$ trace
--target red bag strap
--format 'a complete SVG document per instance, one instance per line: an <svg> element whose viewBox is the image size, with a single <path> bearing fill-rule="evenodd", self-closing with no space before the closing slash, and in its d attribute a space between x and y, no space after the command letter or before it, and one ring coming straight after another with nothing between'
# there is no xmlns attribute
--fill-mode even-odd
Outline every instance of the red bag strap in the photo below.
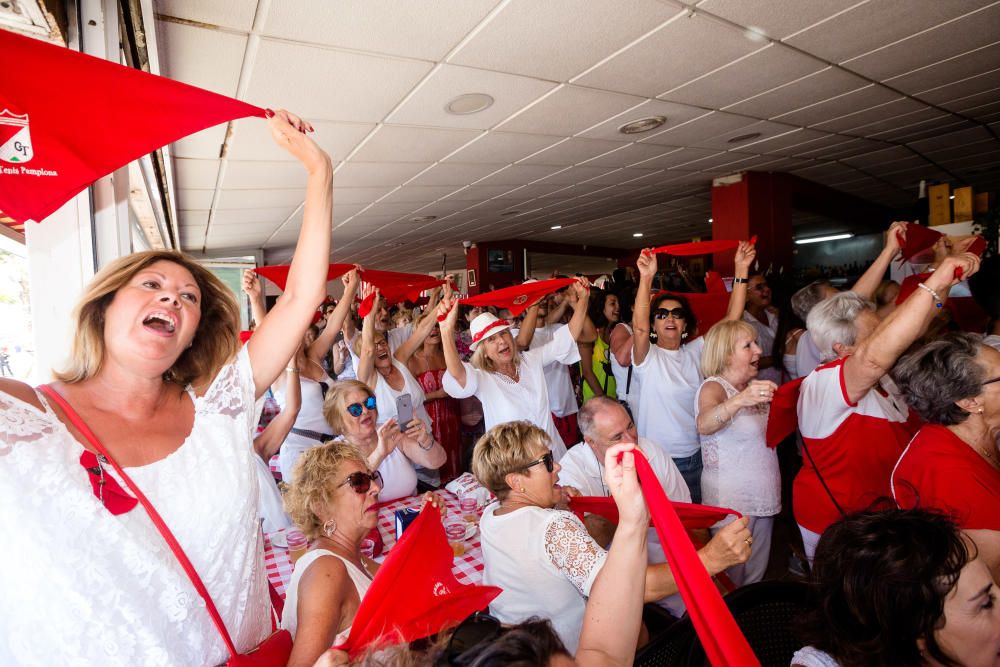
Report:
<svg viewBox="0 0 1000 667"><path fill-rule="evenodd" d="M204 600L208 611L232 658L235 658L238 654L228 631L215 605L201 579L184 551L151 503L119 465L109 454L95 435L69 403L51 385L43 384L38 387L45 395L59 405L68 419L88 441L97 453L108 461L147 512L154 525L163 537L184 570L194 587Z"/></svg>

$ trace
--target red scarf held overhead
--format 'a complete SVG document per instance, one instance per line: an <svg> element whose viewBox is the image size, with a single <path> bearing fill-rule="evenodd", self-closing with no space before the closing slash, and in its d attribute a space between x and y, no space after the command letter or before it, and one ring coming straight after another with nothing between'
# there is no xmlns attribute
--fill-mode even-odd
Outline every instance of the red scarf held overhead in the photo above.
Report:
<svg viewBox="0 0 1000 667"><path fill-rule="evenodd" d="M282 290L285 289L290 268L290 265L274 265L270 266L257 267L254 270L257 274L269 280ZM334 280L344 275L356 266L353 264L330 264L328 268L327 277L327 282Z"/></svg>
<svg viewBox="0 0 1000 667"><path fill-rule="evenodd" d="M465 298L460 300L459 304L474 306L491 306L509 310L514 317L519 315L532 305L544 297L576 282L577 278L562 278L540 281L536 281L504 288Z"/></svg>
<svg viewBox="0 0 1000 667"><path fill-rule="evenodd" d="M265 110L246 103L5 30L0 30L0 52L5 55L6 65L0 68L0 209L19 222L41 221L95 180L164 145L219 123L249 116L265 117Z"/></svg>
<svg viewBox="0 0 1000 667"><path fill-rule="evenodd" d="M710 663L716 667L732 666L759 667L759 663L697 554L673 505L666 496L646 458L639 450L635 450L636 469L653 522L690 617Z"/></svg>
<svg viewBox="0 0 1000 667"><path fill-rule="evenodd" d="M502 591L498 587L460 584L452 572L453 553L444 532L439 510L428 504L389 553L373 580L358 609L349 636L344 644L334 647L348 652L352 660L368 650L424 638L456 625L476 611L486 608Z"/></svg>
<svg viewBox="0 0 1000 667"><path fill-rule="evenodd" d="M657 247L652 250L652 254L666 254L674 256L695 256L712 254L729 250L734 250L739 246L739 241L735 240L712 240L668 245ZM751 245L755 245L757 241L757 237L755 234L749 241Z"/></svg>
<svg viewBox="0 0 1000 667"><path fill-rule="evenodd" d="M421 296L424 291L443 285L445 281L425 274L404 273L369 269L362 269L360 273L361 279L370 286L376 288L381 295L386 306L394 305L405 301L416 302ZM369 313L374 302L375 293L372 289L361 302L358 315L363 318Z"/></svg>

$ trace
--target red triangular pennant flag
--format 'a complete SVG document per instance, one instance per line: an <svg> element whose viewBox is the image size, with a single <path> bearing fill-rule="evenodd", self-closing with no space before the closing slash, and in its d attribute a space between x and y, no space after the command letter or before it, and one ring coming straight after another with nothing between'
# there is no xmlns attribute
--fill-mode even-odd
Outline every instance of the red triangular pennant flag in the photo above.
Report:
<svg viewBox="0 0 1000 667"><path fill-rule="evenodd" d="M274 265L270 266L257 267L254 270L257 274L269 280L284 291L290 267L290 265ZM335 280L354 268L355 264L330 264L328 268L327 281Z"/></svg>
<svg viewBox="0 0 1000 667"><path fill-rule="evenodd" d="M804 376L781 385L774 394L771 402L766 430L766 443L768 447L774 448L790 435L795 432L798 426L797 413L797 405L802 383L806 376Z"/></svg>
<svg viewBox="0 0 1000 667"><path fill-rule="evenodd" d="M492 306L510 310L511 314L516 317L543 297L558 290L577 282L577 278L561 278L541 281L536 281L504 288L462 299L458 302L464 305L483 306Z"/></svg>
<svg viewBox="0 0 1000 667"><path fill-rule="evenodd" d="M378 290L385 304L389 306L408 301L414 302L418 300L423 292L438 286L443 285L445 281L425 274L404 273L369 269L362 269L360 273L361 279ZM363 318L369 313L374 301L374 290L362 300L359 309L359 316Z"/></svg>
<svg viewBox="0 0 1000 667"><path fill-rule="evenodd" d="M348 652L353 659L367 650L426 637L457 624L474 612L486 608L502 591L498 587L460 584L452 572L453 552L444 533L439 510L428 504L389 553L372 582L359 607L345 644L334 647Z"/></svg>
<svg viewBox="0 0 1000 667"><path fill-rule="evenodd" d="M715 324L724 319L728 311L730 299L730 294L726 292L714 293L684 293L683 295L688 301L697 320L699 335L704 335Z"/></svg>
<svg viewBox="0 0 1000 667"><path fill-rule="evenodd" d="M682 524L688 530L709 528L729 515L742 516L739 512L731 509L677 502L670 501ZM617 505L612 497L592 496L570 497L569 509L582 519L584 513L598 514L616 525L620 522Z"/></svg>
<svg viewBox="0 0 1000 667"><path fill-rule="evenodd" d="M759 663L710 577L691 542L687 537L682 523L644 455L639 450L635 450L636 469L653 522L690 617L710 663L717 667L736 665L743 667L759 667Z"/></svg>
<svg viewBox="0 0 1000 667"><path fill-rule="evenodd" d="M7 62L0 73L0 210L22 223L30 219L40 221L98 178L168 143L226 121L249 116L265 117L265 110L243 102L5 30L0 30L0 50Z"/></svg>
<svg viewBox="0 0 1000 667"><path fill-rule="evenodd" d="M674 256L694 256L712 254L729 250L734 250L739 246L739 241L735 240L711 240L668 245L658 247L651 250L655 254L666 254ZM757 237L755 234L750 240L751 245L756 245Z"/></svg>
<svg viewBox="0 0 1000 667"><path fill-rule="evenodd" d="M908 223L906 227L905 241L897 231L897 237L900 242L901 257L901 261L909 261L914 257L933 247L938 240L944 235L940 232L931 229L918 223Z"/></svg>

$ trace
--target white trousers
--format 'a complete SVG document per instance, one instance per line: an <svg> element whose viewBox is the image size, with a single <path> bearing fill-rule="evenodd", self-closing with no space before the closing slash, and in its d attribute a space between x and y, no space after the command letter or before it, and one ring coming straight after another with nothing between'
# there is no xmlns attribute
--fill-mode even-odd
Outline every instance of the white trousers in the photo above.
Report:
<svg viewBox="0 0 1000 667"><path fill-rule="evenodd" d="M811 568L813 562L815 553L820 536L819 534L809 530L798 524L798 527L802 537L804 552Z"/></svg>

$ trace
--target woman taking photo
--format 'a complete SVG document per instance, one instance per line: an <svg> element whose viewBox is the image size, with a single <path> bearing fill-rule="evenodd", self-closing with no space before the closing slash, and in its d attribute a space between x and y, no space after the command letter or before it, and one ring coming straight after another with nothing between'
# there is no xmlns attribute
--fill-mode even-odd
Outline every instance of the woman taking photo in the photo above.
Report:
<svg viewBox="0 0 1000 667"><path fill-rule="evenodd" d="M702 373L707 377L697 393L696 416L704 468L701 475L702 501L707 505L732 508L748 517L754 552L747 563L732 568L727 574L736 586L761 581L767 568L774 517L781 509L781 481L776 449L767 447L765 435L770 402L777 387L773 382L757 379L762 351L757 342L757 331L753 326L742 320L720 322L711 328L705 338L701 362Z"/></svg>
<svg viewBox="0 0 1000 667"><path fill-rule="evenodd" d="M648 248L641 252L637 262L640 279L633 312L633 371L642 384L637 421L639 435L649 439L672 457L691 491L692 502L700 505L702 460L694 410L696 392L703 382L700 366L704 337L694 338L697 333L697 320L686 299L681 295L659 294L651 304L652 283L657 271L657 258ZM735 255L736 276L725 320L739 320L742 316L746 295L748 270L756 255L755 246L741 241Z"/></svg>
<svg viewBox="0 0 1000 667"><path fill-rule="evenodd" d="M330 249L332 174L331 159L304 134L309 124L283 111L268 120L274 140L302 163L308 174L303 223L285 291L243 348L238 347L239 311L235 297L220 280L192 259L171 251L149 251L125 256L102 269L89 284L77 308L72 358L51 388L64 398L157 510L201 577L239 652L251 650L271 632L257 505L253 437L256 424L255 403L290 360L323 296ZM0 503L7 509L0 523L8 550L0 580L6 601L0 615L0 664L215 665L225 662L229 654L201 598L147 514L64 410L26 384L0 379Z"/></svg>
<svg viewBox="0 0 1000 667"><path fill-rule="evenodd" d="M558 362L568 365L580 360L576 342L582 331L587 312L589 288L584 277L571 287L576 297L573 303L573 315L568 325L557 330L551 341L540 347L520 352L510 331L511 323L488 312L481 313L473 320L471 329L473 354L471 363L461 362L454 341L454 332L459 309L452 299L445 298L438 308L444 352L448 371L444 377L444 389L455 398L475 396L483 403L486 430L508 421L525 419L541 428L549 435L556 461L566 453L566 447L555 426L550 408L543 367L550 363Z"/></svg>
<svg viewBox="0 0 1000 667"><path fill-rule="evenodd" d="M339 434L338 440L346 441L357 448L363 455L369 468L380 473L382 479L380 501L385 502L414 495L417 490L417 477L414 465L435 469L444 464L446 456L440 444L436 442L423 420L415 419L402 431L394 417L379 425L379 409L375 394L368 385L356 380L336 382L328 393L323 409L323 414L333 431Z"/></svg>

